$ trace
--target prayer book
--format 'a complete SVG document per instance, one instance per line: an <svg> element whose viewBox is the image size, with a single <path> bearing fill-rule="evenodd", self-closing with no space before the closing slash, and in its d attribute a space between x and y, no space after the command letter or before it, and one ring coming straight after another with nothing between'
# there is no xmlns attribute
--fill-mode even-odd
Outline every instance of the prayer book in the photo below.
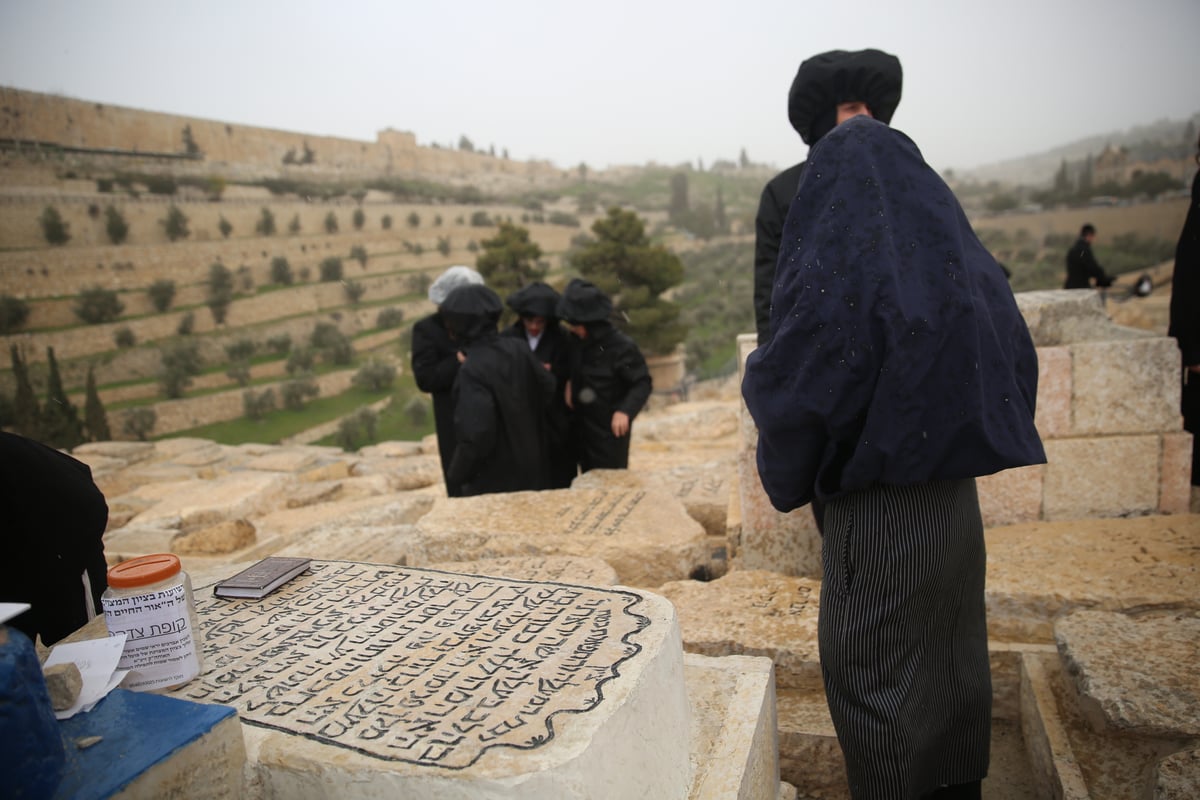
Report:
<svg viewBox="0 0 1200 800"><path fill-rule="evenodd" d="M262 598L287 582L306 571L312 559L307 558L282 557L275 556L265 558L244 570L216 584L213 590L215 596L230 598Z"/></svg>

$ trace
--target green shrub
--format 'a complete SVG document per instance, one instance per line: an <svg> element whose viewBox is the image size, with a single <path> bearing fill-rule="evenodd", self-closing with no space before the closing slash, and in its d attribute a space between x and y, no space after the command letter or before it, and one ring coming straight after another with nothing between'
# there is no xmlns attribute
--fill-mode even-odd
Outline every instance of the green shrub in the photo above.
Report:
<svg viewBox="0 0 1200 800"><path fill-rule="evenodd" d="M195 320L194 312L188 310L180 319L177 329L177 333L182 336L190 335L193 332Z"/></svg>
<svg viewBox="0 0 1200 800"><path fill-rule="evenodd" d="M391 364L378 360L372 359L357 370L352 379L353 385L370 392L380 392L390 387L394 384L396 376L396 368Z"/></svg>
<svg viewBox="0 0 1200 800"><path fill-rule="evenodd" d="M365 213L362 208L355 208L352 214L352 224L355 230L361 230L365 223L366 218Z"/></svg>
<svg viewBox="0 0 1200 800"><path fill-rule="evenodd" d="M409 227L414 229L420 227L421 219L419 215L416 211L411 211L406 220Z"/></svg>
<svg viewBox="0 0 1200 800"><path fill-rule="evenodd" d="M116 245L124 242L128 238L129 227L127 222L121 212L114 205L108 205L105 210L106 222L106 232L112 244Z"/></svg>
<svg viewBox="0 0 1200 800"><path fill-rule="evenodd" d="M292 270L286 257L280 256L275 256L270 263L270 274L272 283L280 285L291 285L295 279Z"/></svg>
<svg viewBox="0 0 1200 800"><path fill-rule="evenodd" d="M249 364L243 363L236 363L230 365L226 370L226 375L240 386L244 387L248 385L251 377Z"/></svg>
<svg viewBox="0 0 1200 800"><path fill-rule="evenodd" d="M50 245L61 245L70 240L69 225L54 206L47 205L44 209L39 219L44 238Z"/></svg>
<svg viewBox="0 0 1200 800"><path fill-rule="evenodd" d="M145 185L148 192L152 194L168 196L176 194L177 190L177 184L175 179L169 175L144 175L141 180Z"/></svg>
<svg viewBox="0 0 1200 800"><path fill-rule="evenodd" d="M311 346L320 353L325 361L337 365L347 365L353 361L353 346L350 340L333 323L321 322L316 325L310 338Z"/></svg>
<svg viewBox="0 0 1200 800"><path fill-rule="evenodd" d="M169 240L173 242L188 237L190 233L188 226L188 218L175 204L171 204L167 211L167 215L164 219L160 220L160 224L163 225L165 233Z"/></svg>
<svg viewBox="0 0 1200 800"><path fill-rule="evenodd" d="M23 325L29 316L30 310L28 303L21 299L8 295L0 295L0 334L8 334L16 331Z"/></svg>
<svg viewBox="0 0 1200 800"><path fill-rule="evenodd" d="M197 345L193 340L179 340L166 345L160 352L161 363L158 379L165 396L172 399L182 397L184 390L191 385L192 377L200 373L202 366Z"/></svg>
<svg viewBox="0 0 1200 800"><path fill-rule="evenodd" d="M292 411L298 411L303 409L308 399L315 398L319 395L319 388L314 380L310 378L304 378L287 381L281 386L284 407Z"/></svg>
<svg viewBox="0 0 1200 800"><path fill-rule="evenodd" d="M376 327L380 329L390 329L399 327L404 318L404 313L402 309L397 307L389 307L379 311L376 320Z"/></svg>
<svg viewBox="0 0 1200 800"><path fill-rule="evenodd" d="M437 248L438 252L444 256L448 256L451 251L451 243L450 239L447 235L446 237L438 237Z"/></svg>
<svg viewBox="0 0 1200 800"><path fill-rule="evenodd" d="M374 411L368 408L362 408L340 421L336 440L339 446L348 451L353 451L375 440L378 417Z"/></svg>
<svg viewBox="0 0 1200 800"><path fill-rule="evenodd" d="M140 441L145 441L147 437L153 430L157 421L157 414L152 408L142 407L134 409L127 413L123 421L123 429L126 434L134 437Z"/></svg>
<svg viewBox="0 0 1200 800"><path fill-rule="evenodd" d="M329 211L324 220L324 227L326 232L330 234L336 233L338 230L338 221L334 211Z"/></svg>
<svg viewBox="0 0 1200 800"><path fill-rule="evenodd" d="M572 227L580 227L580 222L577 216L561 211L552 211L547 218L549 224Z"/></svg>
<svg viewBox="0 0 1200 800"><path fill-rule="evenodd" d="M115 320L125 310L115 290L96 286L85 290L77 297L73 310L77 317L87 324L100 324Z"/></svg>
<svg viewBox="0 0 1200 800"><path fill-rule="evenodd" d="M124 349L133 347L136 343L136 337L131 328L127 326L123 326L114 332L114 341L117 347Z"/></svg>
<svg viewBox="0 0 1200 800"><path fill-rule="evenodd" d="M266 414L275 409L275 397L273 389L269 388L259 392L248 390L243 393L243 403L245 416L252 420L261 420Z"/></svg>
<svg viewBox="0 0 1200 800"><path fill-rule="evenodd" d="M477 210L472 215L470 221L471 226L478 227L489 227L495 224L493 220L485 210Z"/></svg>
<svg viewBox="0 0 1200 800"><path fill-rule="evenodd" d="M232 361L248 361L254 356L257 350L257 345L252 339L246 338L240 338L231 343L224 346L227 357Z"/></svg>
<svg viewBox="0 0 1200 800"><path fill-rule="evenodd" d="M276 225L274 215L267 207L262 207L259 219L256 223L255 227L256 233L262 236L272 236L276 231Z"/></svg>
<svg viewBox="0 0 1200 800"><path fill-rule="evenodd" d="M354 280L343 281L343 288L347 298L351 304L358 304L367 289L362 283Z"/></svg>
<svg viewBox="0 0 1200 800"><path fill-rule="evenodd" d="M315 362L315 353L311 347L297 347L291 349L286 362L286 370L289 375L294 375L309 372L311 371Z"/></svg>
<svg viewBox="0 0 1200 800"><path fill-rule="evenodd" d="M287 332L269 337L266 341L267 348L273 353L280 355L286 354L290 351L292 343L292 337Z"/></svg>
<svg viewBox="0 0 1200 800"><path fill-rule="evenodd" d="M158 279L148 287L147 292L153 306L157 312L162 313L168 310L172 303L176 293L176 285L174 281L169 279Z"/></svg>
<svg viewBox="0 0 1200 800"><path fill-rule="evenodd" d="M381 219L381 228L384 230L390 230L392 226L393 222L393 218L388 214L384 214Z"/></svg>
<svg viewBox="0 0 1200 800"><path fill-rule="evenodd" d="M427 400L421 395L413 395L405 405L403 412L411 422L414 427L419 427L424 425L430 413L429 404Z"/></svg>
<svg viewBox="0 0 1200 800"><path fill-rule="evenodd" d="M223 238L228 238L233 230L232 224L222 215L221 215L218 222L218 229Z"/></svg>
<svg viewBox="0 0 1200 800"><path fill-rule="evenodd" d="M322 260L319 266L320 274L320 280L324 282L331 282L343 280L343 263L341 257L331 256Z"/></svg>
<svg viewBox="0 0 1200 800"><path fill-rule="evenodd" d="M288 227L289 233L294 235L301 232L301 221L298 213L297 212L290 221Z"/></svg>
<svg viewBox="0 0 1200 800"><path fill-rule="evenodd" d="M368 254L364 246L360 245L356 245L351 247L349 255L350 258L358 261L361 267L365 269L368 258Z"/></svg>
<svg viewBox="0 0 1200 800"><path fill-rule="evenodd" d="M228 309L232 302L234 294L234 285L232 272L220 262L215 262L210 267L207 282L207 294L205 303L209 307L215 323L221 324L225 321Z"/></svg>

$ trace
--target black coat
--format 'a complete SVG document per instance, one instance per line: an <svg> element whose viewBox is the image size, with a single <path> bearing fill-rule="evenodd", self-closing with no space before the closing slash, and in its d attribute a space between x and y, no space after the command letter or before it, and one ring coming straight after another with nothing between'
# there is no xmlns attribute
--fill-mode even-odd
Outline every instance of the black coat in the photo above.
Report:
<svg viewBox="0 0 1200 800"><path fill-rule="evenodd" d="M755 257L753 298L758 345L765 345L770 339L769 325L771 297L784 223L806 163L802 162L775 176L763 189L756 217Z"/></svg>
<svg viewBox="0 0 1200 800"><path fill-rule="evenodd" d="M455 452L454 408L451 393L460 366L457 357L458 347L450 338L440 314L435 313L416 322L413 327L411 346L413 375L419 389L432 395L436 433L440 459L448 496L458 496L462 494L461 487L450 478L449 468Z"/></svg>
<svg viewBox="0 0 1200 800"><path fill-rule="evenodd" d="M571 389L573 405L573 437L581 471L599 468L623 469L627 467L633 420L647 402L652 390L652 382L644 357L632 339L605 322L587 323L588 335L585 340L573 339L571 351ZM612 414L620 410L629 417L631 424L630 434L618 439L611 431Z"/></svg>
<svg viewBox="0 0 1200 800"><path fill-rule="evenodd" d="M0 528L0 540L6 549L0 565L0 601L30 603L31 609L7 622L32 638L40 634L45 645L53 644L89 621L88 606L100 612L100 597L106 587L106 567L102 537L108 520L108 507L86 464L30 439L0 431L0 502L5 510L5 519ZM82 577L86 570L92 596L86 597Z"/></svg>
<svg viewBox="0 0 1200 800"><path fill-rule="evenodd" d="M1192 181L1191 202L1176 249L1170 302L1169 335L1177 339L1181 352L1183 366L1200 365L1200 172Z"/></svg>
<svg viewBox="0 0 1200 800"><path fill-rule="evenodd" d="M811 150L807 168L788 216L772 303L770 343L749 355L742 386L743 397L759 431L757 462L763 486L774 507L787 512L814 499L827 500L879 483L897 485L980 476L1011 467L1045 462L1045 455L1033 422L1038 372L1034 345L1002 270L975 235L953 194L906 136L866 117L855 117L832 130Z"/></svg>
<svg viewBox="0 0 1200 800"><path fill-rule="evenodd" d="M555 384L554 376L537 361L526 344L493 332L474 341L465 347L466 359L460 370L454 389L454 427L457 441L449 473L450 480L461 486L464 495L544 489L547 484L545 408L552 401Z"/></svg>
<svg viewBox="0 0 1200 800"><path fill-rule="evenodd" d="M1085 238L1079 237L1071 247L1066 256L1066 266L1067 276L1063 289L1074 289L1091 288L1091 280L1095 279L1095 286L1102 288L1112 285L1112 280L1104 271L1095 259L1091 245Z"/></svg>
<svg viewBox="0 0 1200 800"><path fill-rule="evenodd" d="M533 354L539 363L550 365L550 371L555 378L555 397L546 410L548 482L547 488L556 489L569 487L577 472L577 461L569 440L570 424L570 411L565 402L565 385L569 378L570 362L570 335L555 318L547 318L546 326ZM529 347L523 323L519 320L501 332L502 336L513 338Z"/></svg>

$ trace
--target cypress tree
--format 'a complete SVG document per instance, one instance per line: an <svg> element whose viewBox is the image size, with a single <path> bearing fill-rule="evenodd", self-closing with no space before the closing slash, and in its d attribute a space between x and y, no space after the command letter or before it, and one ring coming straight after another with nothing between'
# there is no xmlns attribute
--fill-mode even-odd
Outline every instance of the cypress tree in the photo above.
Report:
<svg viewBox="0 0 1200 800"><path fill-rule="evenodd" d="M99 397L94 374L94 366L89 366L86 384L85 419L85 425L90 441L110 441L112 438L105 410Z"/></svg>
<svg viewBox="0 0 1200 800"><path fill-rule="evenodd" d="M61 449L71 449L84 441L82 425L75 407L70 403L63 386L53 348L48 346L47 353L49 369L47 383L47 398L41 414L42 430L45 443Z"/></svg>
<svg viewBox="0 0 1200 800"><path fill-rule="evenodd" d="M13 373L16 380L16 386L13 413L15 430L21 435L31 438L40 439L39 433L38 404L29 377L28 371L20 355L17 345L12 344L10 348Z"/></svg>

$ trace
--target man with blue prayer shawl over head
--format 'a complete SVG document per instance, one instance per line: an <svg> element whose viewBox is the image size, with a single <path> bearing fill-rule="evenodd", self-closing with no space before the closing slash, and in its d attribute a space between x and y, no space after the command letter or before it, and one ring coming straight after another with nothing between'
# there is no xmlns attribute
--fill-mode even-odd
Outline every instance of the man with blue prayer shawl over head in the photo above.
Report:
<svg viewBox="0 0 1200 800"><path fill-rule="evenodd" d="M759 430L758 470L773 506L785 513L815 500L824 502L821 591L818 635L827 699L846 763L853 798L977 797L988 768L991 694L984 596L986 559L975 477L1046 461L1034 421L1038 372L1035 348L1002 269L977 239L954 195L906 136L864 115L835 126L813 147L784 227L771 302L769 342L750 355L741 391Z"/></svg>

